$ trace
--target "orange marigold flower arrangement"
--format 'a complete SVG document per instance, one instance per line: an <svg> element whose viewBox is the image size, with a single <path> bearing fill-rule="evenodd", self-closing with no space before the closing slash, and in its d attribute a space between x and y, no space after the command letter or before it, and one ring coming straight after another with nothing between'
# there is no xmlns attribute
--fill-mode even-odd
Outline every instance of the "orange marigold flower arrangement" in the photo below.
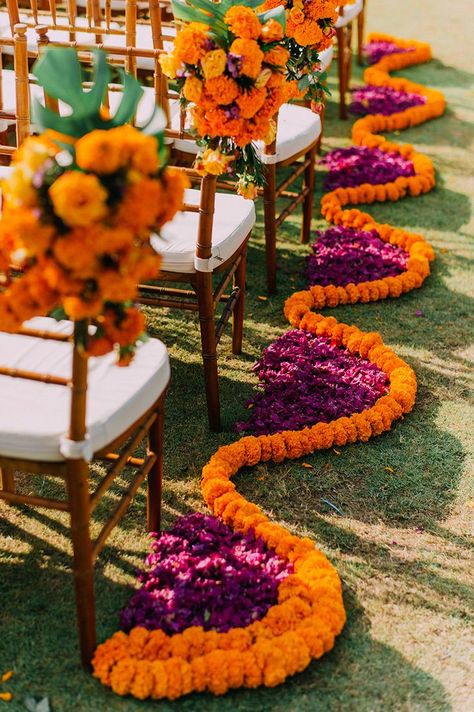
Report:
<svg viewBox="0 0 474 712"><path fill-rule="evenodd" d="M193 4L192 0L184 8L179 2L173 5L176 17L186 22L176 38L172 52L161 57L160 61L165 75L176 80L184 106L189 108L191 132L197 135L201 149L195 165L200 172L216 175L227 173L238 178L239 192L246 197L255 197L255 186L264 184L257 147L252 142L268 142L273 135L272 128L273 117L281 105L297 93L295 83L287 81L286 72L287 52L283 49L285 16L283 8L268 20L244 4L234 5L228 0L216 4L208 0L202 0ZM197 22L189 22L190 18L195 18Z"/></svg>
<svg viewBox="0 0 474 712"><path fill-rule="evenodd" d="M98 355L116 349L120 363L128 363L145 328L143 317L134 304L139 282L158 276L160 257L151 247L150 237L181 208L185 186L181 173L167 167L161 133L147 135L129 125L121 125L110 118L100 118L101 97L93 114L80 121L86 128L84 135L74 122L74 117L38 116L44 132L41 136L27 139L13 157L10 174L2 183L3 205L0 226L0 269L3 273L3 289L0 293L0 321L3 331L17 331L25 320L52 312L55 316L75 320L91 319L93 327L84 346L91 354ZM36 69L45 86L58 64L75 67L78 60L73 50L56 50L46 52ZM9 265L14 265L20 272L18 279L10 280ZM137 97L141 96L141 88L136 84ZM56 128L58 123L63 132L62 138ZM56 133L49 131L49 125L54 125ZM58 144L51 138L59 135ZM87 131L89 118L92 130Z"/></svg>
<svg viewBox="0 0 474 712"><path fill-rule="evenodd" d="M285 43L290 55L287 65L287 79L297 82L299 95L311 101L313 110L320 112L324 96L328 91L326 84L326 74L322 69L319 56L321 52L331 46L335 32L334 25L338 16L337 7L342 4L338 0L266 0L260 8L266 11L279 7L284 8L286 17L286 38Z"/></svg>

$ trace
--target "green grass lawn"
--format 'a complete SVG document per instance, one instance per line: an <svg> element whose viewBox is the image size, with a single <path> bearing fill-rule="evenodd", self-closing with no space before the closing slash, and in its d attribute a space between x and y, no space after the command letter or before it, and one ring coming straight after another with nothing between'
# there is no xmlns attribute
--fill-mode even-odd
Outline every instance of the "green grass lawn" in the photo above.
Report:
<svg viewBox="0 0 474 712"><path fill-rule="evenodd" d="M195 694L172 703L141 702L117 697L79 668L67 522L60 513L0 505L0 673L13 668L16 675L3 687L16 695L8 710L22 711L24 695L48 696L54 712L116 712L159 709L180 712L280 712L467 711L472 703L474 670L473 649L474 568L472 530L474 499L472 484L474 407L468 396L472 385L473 327L473 169L474 99L472 43L468 30L470 0L447 3L441 0L369 0L369 29L432 42L435 61L405 71L407 77L442 90L448 99L446 116L392 138L412 142L435 161L439 185L428 195L394 204L370 206L374 218L423 233L438 251L432 275L421 289L394 301L342 307L331 311L339 319L369 330L379 330L387 343L417 371L419 390L415 411L378 439L305 458L314 469L303 468L300 461L274 466L263 465L238 475L239 491L292 531L313 538L337 567L343 581L348 623L332 652L278 689L240 690L221 698ZM250 248L244 354L240 359L231 355L229 335L224 338L220 353L221 384L224 430L219 436L208 433L197 323L179 313L148 311L153 330L170 348L173 375L167 410L166 439L165 524L169 526L178 514L205 508L199 491L200 468L221 443L234 441L233 422L246 416L243 405L256 383L249 369L264 347L287 328L282 312L283 299L302 284L301 272L307 248L298 245L299 220L294 218L279 234L279 295L265 301L264 253L261 210ZM101 641L117 629L119 610L129 598L135 571L149 544L144 529L145 497L141 489L125 520L110 539L97 565L98 634ZM349 145L350 123L338 122L335 90L327 114L325 148ZM322 500L329 500L344 513L341 517ZM111 490L107 502L112 505L119 492ZM315 209L314 228L324 226ZM361 71L355 67L354 82L360 81ZM316 200L322 195L319 179Z"/></svg>

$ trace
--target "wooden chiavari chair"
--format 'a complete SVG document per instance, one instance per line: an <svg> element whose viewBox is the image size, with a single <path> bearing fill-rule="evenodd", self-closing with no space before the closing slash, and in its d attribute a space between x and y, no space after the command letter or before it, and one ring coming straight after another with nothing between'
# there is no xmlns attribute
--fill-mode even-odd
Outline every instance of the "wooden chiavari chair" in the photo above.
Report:
<svg viewBox="0 0 474 712"><path fill-rule="evenodd" d="M81 346L87 325L41 317L26 322L18 334L0 333L0 499L12 504L25 504L69 513L73 555L73 568L81 658L84 665L88 666L96 645L95 621L94 564L114 527L119 523L143 481L147 478L147 525L149 531L159 531L163 472L163 410L170 374L168 355L164 344L153 338L138 347L135 359L126 369L116 366L113 354L98 358L87 358ZM16 108L14 116L18 146L30 134L29 95L26 26L18 24L15 29L14 54L16 80ZM65 497L60 499L17 492L15 477L16 472L47 475L65 482ZM92 514L117 478L123 475L126 468L133 470L134 474L126 490L94 540L91 533ZM106 468L95 489L91 491L90 465L93 461ZM14 149L9 146L0 146L0 153L9 159ZM137 456L137 449L146 441L145 456ZM11 169L2 167L0 173L3 178Z"/></svg>
<svg viewBox="0 0 474 712"><path fill-rule="evenodd" d="M46 27L49 41L57 43L76 41L80 44L94 44L115 47L121 46L145 49L162 48L172 41L175 35L175 30L170 21L160 20L159 41L154 45L149 19L140 16L148 6L148 0L46 0L42 3L38 0L26 0L20 8L18 0L7 0L7 15L0 23L0 38L13 36L13 29L16 24L23 23L28 26L27 37L29 54L33 57L38 48L35 28L39 25ZM129 56L127 70L132 72L134 63L138 63L138 70L153 72L153 58L145 55L140 57ZM152 0L159 6L160 0Z"/></svg>
<svg viewBox="0 0 474 712"><path fill-rule="evenodd" d="M140 302L149 306L165 306L194 312L199 318L203 364L209 424L212 430L220 430L220 405L217 360L217 347L229 320L232 315L232 352L240 355L242 348L246 262L246 245L255 221L255 205L239 196L216 193L216 179L210 176L202 177L188 168L191 179L199 184L198 189L187 190L185 209L162 229L162 238L156 238L154 245L163 257L162 270L158 284L142 285ZM153 65L154 88L145 88L144 98L137 111L136 121L139 126L149 115L156 104L163 105L169 116L167 84L163 77L158 60L162 49L144 49L131 46L124 47L104 46L112 63L125 65L126 69L136 76L140 60L146 60ZM40 51L43 45L76 47L83 62L90 63L92 46L76 42L61 43L50 41L48 29L39 25L36 29L41 38L37 43ZM120 86L107 97L112 114ZM184 130L167 131L170 142L180 136L185 137ZM159 44L156 34L161 26L161 16L156 16L154 29L155 43ZM182 283L189 283L192 289L180 288Z"/></svg>
<svg viewBox="0 0 474 712"><path fill-rule="evenodd" d="M356 0L352 3L339 8L339 17L335 24L336 30L337 56L339 88L340 97L339 106L339 114L341 119L347 119L347 108L346 97L349 87L352 70L352 41L354 20L359 17L363 10L363 0Z"/></svg>
<svg viewBox="0 0 474 712"><path fill-rule="evenodd" d="M276 141L269 146L261 146L261 157L265 165L266 177L265 187L260 191L264 203L267 282L269 294L276 292L277 252L277 231L284 222L302 204L303 212L301 232L301 241L305 243L309 242L312 214L315 173L314 169L316 153L321 130L321 118L307 108L293 104L285 104L274 118L277 124ZM174 139L174 150L178 163L185 165L191 164L199 150L195 141L185 129L185 116L179 109L179 97L175 96L170 108L171 135ZM158 2L150 1L150 17L155 47L158 40L160 28L160 12ZM278 169L292 169L289 175L277 185L277 173ZM287 205L278 215L276 202L280 199L290 200ZM304 179L302 190L291 190L292 184L300 178ZM234 184L223 180L218 182L218 187L234 190Z"/></svg>
<svg viewBox="0 0 474 712"><path fill-rule="evenodd" d="M367 0L363 0L363 4L362 9L357 18L357 48L358 64L362 66L364 63L363 49L365 34L365 25L367 6Z"/></svg>
<svg viewBox="0 0 474 712"><path fill-rule="evenodd" d="M88 665L96 645L95 623L94 564L112 530L120 521L143 481L147 478L147 525L149 531L159 531L163 464L163 409L170 371L167 353L163 344L154 338L138 348L136 359L127 369L116 366L111 355L87 360L79 343L81 323L59 322L47 317L29 320L19 334L0 333L0 469L1 478L0 499L12 504L23 504L69 513L73 555L73 570L82 664ZM94 540L91 534L92 514L116 479L124 473L125 468L133 469L135 473L128 487ZM15 472L43 475L64 480L66 497L60 499L21 493L16 490ZM107 467L106 473L91 493L90 461ZM147 441L146 454L141 457L135 453L143 440Z"/></svg>

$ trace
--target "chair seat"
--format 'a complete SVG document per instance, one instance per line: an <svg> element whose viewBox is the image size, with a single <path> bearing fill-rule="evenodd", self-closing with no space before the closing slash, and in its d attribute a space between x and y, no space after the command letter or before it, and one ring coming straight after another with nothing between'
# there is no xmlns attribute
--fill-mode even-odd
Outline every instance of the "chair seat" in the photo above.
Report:
<svg viewBox="0 0 474 712"><path fill-rule="evenodd" d="M292 104L284 104L280 109L279 114L276 147L277 162L285 161L301 153L312 146L317 140L321 133L321 121L319 115L314 113L308 108ZM174 139L174 149L187 153L197 154L199 149L196 143L190 139ZM174 130L180 130L180 120L179 101L171 102L170 110L171 114L171 125ZM257 146L262 154L264 146L263 142L257 142Z"/></svg>
<svg viewBox="0 0 474 712"><path fill-rule="evenodd" d="M347 25L355 18L360 14L363 9L364 0L357 0L353 3L345 5L343 11L343 15L339 16L335 24L335 28L341 28Z"/></svg>
<svg viewBox="0 0 474 712"><path fill-rule="evenodd" d="M250 232L255 222L255 207L253 201L245 199L238 195L222 193L217 193L215 197L215 208L212 237L212 257L209 264L209 272L216 268L230 258L243 243ZM191 212L179 212L174 218L161 229L161 235L152 238L152 244L155 250L161 254L163 259L161 270L178 273L194 273L196 269L195 252L199 221L199 213ZM185 191L185 203L199 205L201 191L189 189Z"/></svg>
<svg viewBox="0 0 474 712"><path fill-rule="evenodd" d="M334 46L332 45L324 50L319 54L319 62L321 65L323 72L327 70L331 63L333 58L334 52Z"/></svg>
<svg viewBox="0 0 474 712"><path fill-rule="evenodd" d="M87 397L87 430L93 450L97 452L121 435L149 409L166 389L170 375L168 353L163 343L156 339L151 339L145 343L138 345L136 355L130 366L122 368L114 364L114 354L89 359L89 385ZM0 375L0 456L39 461L64 461L60 451L60 440L66 433L69 421L70 391L67 387ZM16 368L70 378L72 348L71 344L0 332L0 366ZM42 316L24 323L27 327L71 334L73 323L66 321L59 322Z"/></svg>

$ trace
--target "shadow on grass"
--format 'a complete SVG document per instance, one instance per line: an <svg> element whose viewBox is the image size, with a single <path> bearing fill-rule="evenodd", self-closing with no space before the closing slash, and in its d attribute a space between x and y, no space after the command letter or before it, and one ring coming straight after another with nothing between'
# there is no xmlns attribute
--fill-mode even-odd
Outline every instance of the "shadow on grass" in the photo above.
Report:
<svg viewBox="0 0 474 712"><path fill-rule="evenodd" d="M17 555L15 562L4 560L0 588L2 619L2 645L0 658L2 669L15 668L16 673L9 686L15 697L11 710L23 709L19 701L26 695L49 696L53 709L66 710L72 698L81 712L106 710L115 711L156 709L156 701L142 702L118 697L80 669L76 632L72 576L65 569L66 562L48 543L12 526L4 534L19 537L29 546L28 554ZM415 698L419 710L449 711L450 707L441 684L429 675L408 661L395 650L372 636L368 619L353 592L346 588L344 595L348 616L348 622L333 651L282 686L274 689L239 690L217 699L208 695L194 695L171 703L160 702L160 710L184 712L198 708L211 712L232 709L242 712L296 710L304 712L348 710L367 711L377 709L404 710ZM95 576L98 607L98 639L103 640L117 630L117 612L131 593L127 587L112 582L99 567ZM117 564L115 555L110 562Z"/></svg>

